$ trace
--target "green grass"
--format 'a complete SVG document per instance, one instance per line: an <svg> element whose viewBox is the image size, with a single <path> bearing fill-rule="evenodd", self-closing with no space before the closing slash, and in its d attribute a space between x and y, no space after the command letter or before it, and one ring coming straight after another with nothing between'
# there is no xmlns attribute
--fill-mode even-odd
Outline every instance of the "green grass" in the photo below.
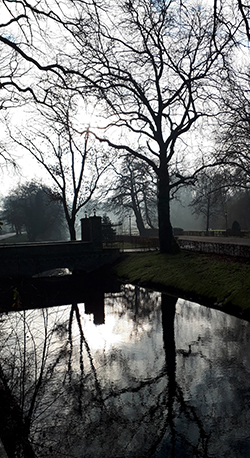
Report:
<svg viewBox="0 0 250 458"><path fill-rule="evenodd" d="M123 256L122 260L115 266L115 271L121 281L129 282L197 301L206 305L219 305L226 311L232 311L250 316L250 265L246 262L241 262L232 258L188 252L183 250L178 255L164 255L157 252L139 253L135 253Z"/></svg>

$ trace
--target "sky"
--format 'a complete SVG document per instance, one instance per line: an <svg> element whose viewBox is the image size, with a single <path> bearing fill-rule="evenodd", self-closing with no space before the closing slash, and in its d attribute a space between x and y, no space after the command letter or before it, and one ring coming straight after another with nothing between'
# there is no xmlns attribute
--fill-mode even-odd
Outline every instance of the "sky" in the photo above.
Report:
<svg viewBox="0 0 250 458"><path fill-rule="evenodd" d="M34 179L38 179L44 181L44 183L49 183L48 175L47 175L42 166L37 163L27 152L17 150L14 154L18 158L17 161L20 167L20 171L13 171L9 166L8 170L5 168L2 169L1 179L0 181L1 185L1 189L0 191L1 195L5 195L9 193L12 189L25 182ZM178 225L178 214L181 212L176 210L172 212L173 218L173 225L183 226L180 221ZM18 119L14 114L14 119L17 124L23 120L20 118ZM95 106L94 108L89 111L93 112L95 110ZM184 217L188 219L188 216Z"/></svg>
<svg viewBox="0 0 250 458"><path fill-rule="evenodd" d="M20 150L19 154L15 154L16 160L17 160L18 168L14 169L11 165L7 166L4 163L2 166L0 182L0 195L3 196L8 195L14 188L34 179L42 180L46 183L46 175L41 166L27 153L22 153Z"/></svg>

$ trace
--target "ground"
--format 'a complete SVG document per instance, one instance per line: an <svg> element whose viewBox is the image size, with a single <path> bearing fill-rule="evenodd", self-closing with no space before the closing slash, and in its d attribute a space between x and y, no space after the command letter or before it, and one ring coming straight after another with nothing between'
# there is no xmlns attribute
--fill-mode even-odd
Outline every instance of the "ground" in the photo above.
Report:
<svg viewBox="0 0 250 458"><path fill-rule="evenodd" d="M229 313L249 319L250 319L250 260L245 258L238 258L213 254L206 254L194 253L190 251L182 250L178 255L165 255L158 252L136 253L124 254L114 268L115 273L122 282L128 282L195 301L205 305L221 309Z"/></svg>

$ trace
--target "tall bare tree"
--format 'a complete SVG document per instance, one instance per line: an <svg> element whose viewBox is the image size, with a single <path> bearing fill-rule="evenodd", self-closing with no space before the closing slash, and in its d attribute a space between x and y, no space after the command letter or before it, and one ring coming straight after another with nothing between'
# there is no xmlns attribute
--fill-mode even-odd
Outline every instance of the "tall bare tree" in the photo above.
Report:
<svg viewBox="0 0 250 458"><path fill-rule="evenodd" d="M172 189L191 178L178 163L178 159L186 133L191 131L198 119L208 113L209 102L212 102L214 88L219 76L214 77L214 73L223 71L225 61L221 58L230 48L231 38L226 30L222 30L219 23L215 25L209 13L199 7L179 10L174 3L158 2L150 2L144 0L133 2L121 2L117 7L111 2L105 12L91 9L91 29L86 29L86 24L79 23L73 32L74 36L81 37L81 41L84 45L84 56L88 72L109 112L107 132L112 132L111 126L119 126L123 133L122 141L118 141L108 135L102 136L95 134L98 139L117 149L125 150L131 155L147 163L158 179L158 211L160 246L162 252L171 252L173 239L170 218L170 199ZM221 35L220 42L217 38L217 33Z"/></svg>
<svg viewBox="0 0 250 458"><path fill-rule="evenodd" d="M198 177L194 191L193 199L190 205L196 215L203 215L205 222L206 232L208 233L209 229L214 218L226 214L226 207L227 193L228 183L224 174L220 174L218 170L216 171L209 169L205 169Z"/></svg>
<svg viewBox="0 0 250 458"><path fill-rule="evenodd" d="M13 31L15 40L5 35L0 35L0 41L28 63L28 78L34 78L41 71L49 73L54 77L53 85L57 85L61 90L72 88L88 97L90 101L99 100L98 112L102 113L101 132L91 131L99 140L118 150L122 150L147 163L158 179L158 211L160 246L162 252L171 252L173 240L170 216L170 193L173 188L190 179L190 175L179 163L179 155L187 135L202 116L212 114L213 94L218 94L219 78L225 76L224 71L227 66L227 56L239 27L238 18L233 17L229 25L205 5L161 1L139 0L98 2L76 0L66 1L62 4L55 1L41 2L35 7L25 0L20 0L13 8L13 2L4 0L3 5L10 11L4 27ZM51 80L44 76L37 87L31 85L29 89L35 93L35 98L45 104L52 85ZM121 135L117 135L117 127Z"/></svg>
<svg viewBox="0 0 250 458"><path fill-rule="evenodd" d="M232 188L245 189L250 189L250 158L249 154L250 150L250 67L245 65L245 68L241 68L240 76L235 73L231 73L224 90L221 101L221 115L218 121L215 136L216 145L215 150L215 159L227 172L230 179L230 185Z"/></svg>
<svg viewBox="0 0 250 458"><path fill-rule="evenodd" d="M70 235L70 240L76 240L76 220L78 213L90 200L97 189L99 180L109 165L107 152L100 148L97 150L90 139L88 130L82 135L78 133L76 128L77 122L77 104L73 95L67 98L59 98L56 105L50 108L40 108L38 117L30 120L28 129L18 128L14 129L9 128L9 134L15 144L19 145L30 153L42 167L53 184L50 194L51 201L58 201L62 204Z"/></svg>
<svg viewBox="0 0 250 458"><path fill-rule="evenodd" d="M145 230L147 226L152 229L157 227L157 223L156 212L157 214L156 189L157 186L155 178L150 172L149 167L146 163L142 163L133 157L126 156L123 161L120 170L115 169L115 182L112 188L112 192L110 200L110 207L118 215L122 217L129 215L133 213L135 217L137 228L140 235L144 235L146 232Z"/></svg>

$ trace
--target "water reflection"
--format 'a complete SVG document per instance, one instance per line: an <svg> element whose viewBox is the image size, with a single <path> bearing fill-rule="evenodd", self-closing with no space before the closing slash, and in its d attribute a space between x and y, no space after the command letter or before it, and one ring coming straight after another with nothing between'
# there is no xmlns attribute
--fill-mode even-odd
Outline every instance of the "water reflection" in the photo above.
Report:
<svg viewBox="0 0 250 458"><path fill-rule="evenodd" d="M250 441L248 434L250 423L250 354L248 350L250 323L213 310L179 299L127 285L118 293L105 294L105 313L98 293L92 303L89 296L85 304L75 301L70 305L44 309L13 312L1 315L0 340L0 436L9 457L108 457L176 457L250 457Z"/></svg>

